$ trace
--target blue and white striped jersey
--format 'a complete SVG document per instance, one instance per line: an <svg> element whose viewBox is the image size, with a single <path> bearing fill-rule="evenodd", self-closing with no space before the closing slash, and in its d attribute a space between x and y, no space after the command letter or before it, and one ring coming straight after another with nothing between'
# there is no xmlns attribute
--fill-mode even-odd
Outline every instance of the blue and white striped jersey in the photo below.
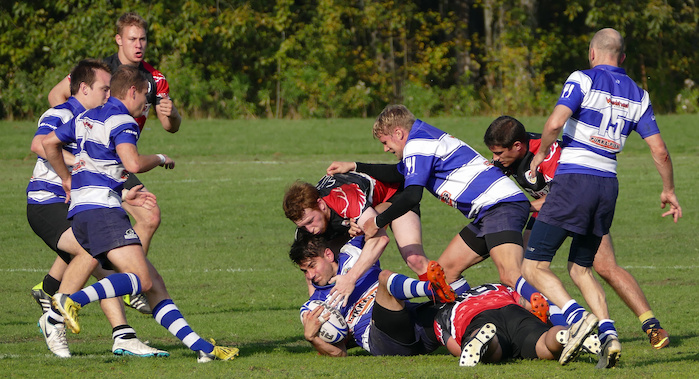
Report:
<svg viewBox="0 0 699 379"><path fill-rule="evenodd" d="M562 144L563 148L557 173L578 173L609 177L616 177L616 154L622 150L629 134L635 129L644 139L659 132L648 93L627 76L624 69L606 65L599 65L592 69L573 72L566 81L557 105L563 105L572 110L573 114L567 121L563 129Z"/></svg>
<svg viewBox="0 0 699 379"><path fill-rule="evenodd" d="M62 186L62 181L46 159L39 156L35 165L32 176L27 188L27 200L29 204L39 204L64 203L66 196ZM84 107L76 98L71 96L66 102L48 110L39 118L38 127L34 136L47 135L63 124L69 121L76 116L85 111ZM63 148L74 155L77 149L77 143L71 143ZM70 164L73 162L66 162Z"/></svg>
<svg viewBox="0 0 699 379"><path fill-rule="evenodd" d="M369 327L371 320L373 307L378 286L378 277L381 270L380 265L377 261L356 283L355 288L348 300L347 306L340 308L340 312L342 313L357 344L359 346L370 352L369 339ZM338 258L338 268L337 275L341 275L348 272L356 262L360 255L364 242L363 236L358 236L351 240L341 248ZM334 285L319 286L313 285L316 289L308 300L317 300L326 301Z"/></svg>
<svg viewBox="0 0 699 379"><path fill-rule="evenodd" d="M527 197L513 181L508 178L488 160L462 141L420 120L416 120L411 129L403 153L403 159L398 165L398 169L405 177L405 187L412 185L422 186L443 202L461 211L466 217L478 220L478 213L502 202L528 201Z"/></svg>
<svg viewBox="0 0 699 379"><path fill-rule="evenodd" d="M86 111L65 124L56 129L56 136L64 143L78 142L78 150L72 172L71 203L68 214L69 218L81 211L100 208L121 208L121 193L128 174L116 151L116 146L123 143L136 144L140 135L140 131L136 122L122 102L114 97L110 97L105 105Z"/></svg>

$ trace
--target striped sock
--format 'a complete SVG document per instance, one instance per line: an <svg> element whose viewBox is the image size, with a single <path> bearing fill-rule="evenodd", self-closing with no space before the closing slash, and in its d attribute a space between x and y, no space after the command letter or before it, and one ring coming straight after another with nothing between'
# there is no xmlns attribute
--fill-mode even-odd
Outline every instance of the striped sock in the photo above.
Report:
<svg viewBox="0 0 699 379"><path fill-rule="evenodd" d="M462 277L458 277L460 278L455 281L451 283L450 284L450 285L454 291L457 296L462 294L471 289L471 287L467 281Z"/></svg>
<svg viewBox="0 0 699 379"><path fill-rule="evenodd" d="M182 341L189 348L194 351L203 351L210 354L214 349L214 345L206 341L193 331L177 307L171 299L165 299L155 306L152 313L155 320L164 327L172 334Z"/></svg>
<svg viewBox="0 0 699 379"><path fill-rule="evenodd" d="M553 326L567 326L566 320L561 309L557 306L549 301L549 320Z"/></svg>
<svg viewBox="0 0 699 379"><path fill-rule="evenodd" d="M135 295L141 292L141 286L139 278L134 273L115 273L77 292L70 296L71 300L83 306L87 305L91 302L104 299L126 295Z"/></svg>
<svg viewBox="0 0 699 379"><path fill-rule="evenodd" d="M113 332L112 335L113 339L121 338L122 339L130 339L137 338L137 336L135 330L127 324L123 324L113 328Z"/></svg>
<svg viewBox="0 0 699 379"><path fill-rule="evenodd" d="M582 306L580 306L575 300L571 300L563 307L563 312L567 325L571 325L581 319L585 310Z"/></svg>
<svg viewBox="0 0 699 379"><path fill-rule="evenodd" d="M417 280L401 274L393 273L388 280L387 285L389 293L395 297L396 299L405 300L417 297L424 297L422 296L434 297L434 295L430 288L430 282Z"/></svg>
<svg viewBox="0 0 699 379"><path fill-rule="evenodd" d="M599 331L598 336L601 344L604 344L609 336L614 336L618 338L618 334L616 328L615 330L614 321L609 319L604 319L599 321L598 330Z"/></svg>
<svg viewBox="0 0 699 379"><path fill-rule="evenodd" d="M539 291L530 284L522 277L520 276L517 281L515 287L516 291L526 299L526 300L531 302L531 298L533 294L539 292Z"/></svg>

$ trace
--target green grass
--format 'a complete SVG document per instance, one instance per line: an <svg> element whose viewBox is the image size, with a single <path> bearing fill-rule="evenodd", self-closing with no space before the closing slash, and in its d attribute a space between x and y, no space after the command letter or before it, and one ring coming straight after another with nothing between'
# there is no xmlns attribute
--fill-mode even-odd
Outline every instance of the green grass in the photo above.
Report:
<svg viewBox="0 0 699 379"><path fill-rule="evenodd" d="M127 309L129 321L141 338L172 353L169 359L118 358L111 354L111 330L96 303L81 311L83 331L80 335L67 335L74 358L66 360L57 359L47 350L36 324L40 313L28 290L42 279L55 256L30 229L25 216L25 188L35 160L28 147L36 126L31 122L0 122L4 145L0 153L0 290L4 297L0 309L0 373L4 376L31 377L97 377L101 376L168 377L279 377L349 377L515 377L687 377L695 375L699 353L699 324L696 320L698 249L696 243L698 200L693 185L699 182L696 166L699 122L696 116L665 116L658 119L673 157L678 195L686 216L676 225L660 217L659 198L661 183L645 143L635 134L619 160L620 194L613 232L619 263L636 276L658 316L672 338L672 346L659 352L651 349L637 319L607 286L608 302L624 348L619 368L600 373L586 357L564 367L552 361L519 361L464 369L443 348L430 355L415 357L370 357L362 349L352 349L348 359L320 358L303 339L297 308L308 298L303 276L286 258L294 227L283 215L280 202L286 186L297 179L316 182L332 160L356 160L368 162L393 162L393 156L383 153L381 145L370 136L370 119L287 121L184 121L181 131L173 136L161 130L156 120L150 120L139 147L142 153L167 153L178 163L174 170L157 169L139 176L157 196L164 220L153 241L149 257L165 278L169 291L196 333L241 349L241 355L235 361L198 365L194 354L150 318ZM460 214L427 195L422 204L425 251L435 259L467 221ZM490 118L427 119L485 153L481 137ZM472 284L496 281L498 276L492 262L485 262L464 273ZM382 267L411 275L392 244L382 257ZM553 261L555 269L575 298L583 300L563 271L567 253L563 249ZM544 118L524 118L531 131L540 131Z"/></svg>

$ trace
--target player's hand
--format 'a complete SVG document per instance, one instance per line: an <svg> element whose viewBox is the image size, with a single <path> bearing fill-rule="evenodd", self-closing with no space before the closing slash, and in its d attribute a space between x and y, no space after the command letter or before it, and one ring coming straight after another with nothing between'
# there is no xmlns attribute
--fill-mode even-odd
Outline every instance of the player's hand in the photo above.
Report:
<svg viewBox="0 0 699 379"><path fill-rule="evenodd" d="M157 105L155 107L157 113L165 116L170 117L173 113L173 103L171 99L167 98L161 98Z"/></svg>
<svg viewBox="0 0 699 379"><path fill-rule="evenodd" d="M156 197L154 194L143 189L143 184L138 184L140 185L135 186L128 190L124 197L123 201L130 205L144 208L148 210L154 209L157 204Z"/></svg>
<svg viewBox="0 0 699 379"><path fill-rule="evenodd" d="M365 236L365 240L374 237L377 233L379 229L376 224L375 217L374 218L370 218L364 223L363 227L363 231Z"/></svg>
<svg viewBox="0 0 699 379"><path fill-rule="evenodd" d="M165 168L166 169L173 169L175 166L175 161L166 155L162 154L165 158L165 162L159 165L160 166Z"/></svg>
<svg viewBox="0 0 699 379"><path fill-rule="evenodd" d="M531 163L530 164L530 174L532 173L536 173L540 164L542 163L545 158L545 155L541 155L537 153L532 159Z"/></svg>
<svg viewBox="0 0 699 379"><path fill-rule="evenodd" d="M663 191L660 196L661 204L661 209L665 209L666 205L669 204L670 206L669 210L663 213L662 216L663 217L670 215L674 216L673 217L673 221L677 224L678 219L682 217L682 210L676 197L675 193L670 191Z"/></svg>
<svg viewBox="0 0 699 379"><path fill-rule="evenodd" d="M329 312L324 315L322 314L324 310L324 306L319 306L314 309L303 314L302 321L304 328L304 338L308 341L312 341L318 334L323 323L328 320L330 316Z"/></svg>
<svg viewBox="0 0 699 379"><path fill-rule="evenodd" d="M353 238L359 235L360 235L364 234L360 226L356 223L357 219L358 218L354 218L349 220L349 223L350 227L348 232L351 238L352 237Z"/></svg>
<svg viewBox="0 0 699 379"><path fill-rule="evenodd" d="M347 305L348 299L355 287L355 281L347 275L340 275L334 277L330 279L329 284L334 284L334 288L331 292L331 296L326 301L330 306L338 308L343 307Z"/></svg>
<svg viewBox="0 0 699 379"><path fill-rule="evenodd" d="M67 204L71 203L70 202L71 196L71 181L72 177L70 176L66 179L62 179L62 186L66 194L66 200L63 202Z"/></svg>
<svg viewBox="0 0 699 379"><path fill-rule="evenodd" d="M356 162L345 162L333 161L326 170L326 175L332 175L337 174L346 173L350 171L356 170Z"/></svg>

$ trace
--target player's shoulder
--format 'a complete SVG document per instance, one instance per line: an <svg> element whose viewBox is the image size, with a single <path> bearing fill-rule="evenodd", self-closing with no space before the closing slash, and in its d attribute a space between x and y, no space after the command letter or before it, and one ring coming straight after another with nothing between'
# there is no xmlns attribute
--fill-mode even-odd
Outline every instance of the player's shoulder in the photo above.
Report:
<svg viewBox="0 0 699 379"><path fill-rule="evenodd" d="M162 80L166 80L164 74L163 76L162 72L157 69L152 65L145 61L141 61L141 66L147 73L151 75L156 82Z"/></svg>

